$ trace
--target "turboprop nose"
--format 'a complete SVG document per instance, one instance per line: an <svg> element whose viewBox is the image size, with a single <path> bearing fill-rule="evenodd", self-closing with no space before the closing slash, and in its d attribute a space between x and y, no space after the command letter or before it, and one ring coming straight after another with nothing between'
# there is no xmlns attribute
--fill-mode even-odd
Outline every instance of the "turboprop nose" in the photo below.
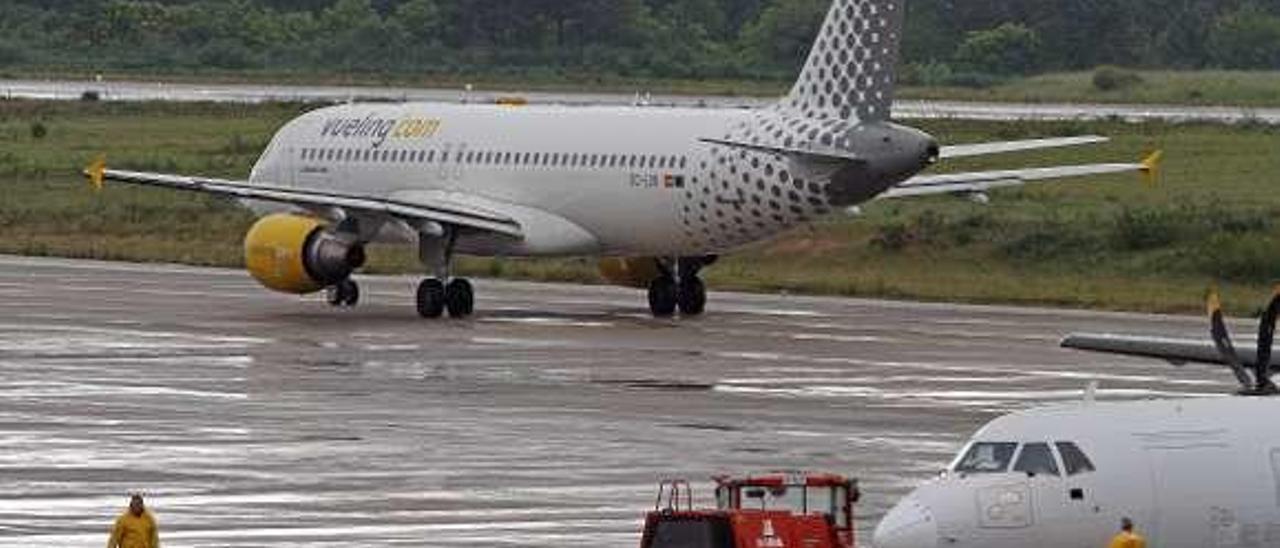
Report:
<svg viewBox="0 0 1280 548"><path fill-rule="evenodd" d="M910 497L897 504L882 520L873 533L873 547L878 548L936 548L939 544L938 527L930 508L915 497Z"/></svg>

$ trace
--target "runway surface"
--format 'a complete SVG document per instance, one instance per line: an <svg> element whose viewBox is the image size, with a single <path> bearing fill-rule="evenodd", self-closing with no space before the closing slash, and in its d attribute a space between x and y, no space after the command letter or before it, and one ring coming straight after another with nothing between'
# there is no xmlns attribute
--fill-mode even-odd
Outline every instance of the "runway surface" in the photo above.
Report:
<svg viewBox="0 0 1280 548"><path fill-rule="evenodd" d="M104 542L108 526L132 489L145 491L160 521L166 547L433 546L636 547L642 513L651 508L659 478L689 477L702 503L710 503L707 477L714 473L796 468L845 472L860 477L865 496L857 511L863 539L895 499L942 468L971 432L1000 412L1078 397L1088 380L1102 381L1101 398L1141 398L1185 393L1220 394L1231 391L1230 376L1217 371L1072 353L1055 348L1060 335L1082 329L1201 335L1199 319L1081 312L713 293L706 318L668 321L646 317L640 293L623 289L478 281L479 316L471 321L420 321L410 306L411 278L361 278L368 303L350 311L331 311L318 300L266 294L241 272L154 265L133 265L0 256L0 531L0 546L94 546Z"/></svg>
<svg viewBox="0 0 1280 548"><path fill-rule="evenodd" d="M85 91L95 91L105 100L128 101L197 101L253 103L274 101L329 102L361 101L492 102L500 97L519 96L535 104L595 105L632 105L642 102L656 107L669 106L719 108L757 108L774 104L774 98L711 96L525 92L502 93L488 92L467 93L458 89L338 86L301 86L246 84L196 84L129 82L91 82L0 79L0 97L54 100L79 100ZM1003 121L1028 120L1043 121L1099 120L1114 119L1132 122L1158 121L1177 122L1198 121L1228 123L1255 121L1270 124L1280 124L1280 109L1221 106L1216 107L1163 105L1018 103L900 100L894 106L894 117L902 119L945 119Z"/></svg>

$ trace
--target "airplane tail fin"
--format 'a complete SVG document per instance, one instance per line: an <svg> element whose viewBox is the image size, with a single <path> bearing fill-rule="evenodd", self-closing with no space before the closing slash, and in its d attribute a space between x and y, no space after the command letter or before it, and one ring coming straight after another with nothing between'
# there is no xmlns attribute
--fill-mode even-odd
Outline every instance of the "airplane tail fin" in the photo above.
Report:
<svg viewBox="0 0 1280 548"><path fill-rule="evenodd" d="M888 121L894 96L895 74L904 22L905 0L834 0L798 80L789 95L781 104L782 108L809 119L832 119L856 123Z"/></svg>

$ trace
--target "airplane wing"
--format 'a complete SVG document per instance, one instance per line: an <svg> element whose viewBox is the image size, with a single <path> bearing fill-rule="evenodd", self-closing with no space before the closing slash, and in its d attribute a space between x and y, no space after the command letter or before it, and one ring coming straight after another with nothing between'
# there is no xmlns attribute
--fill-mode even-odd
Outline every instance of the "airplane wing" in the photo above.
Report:
<svg viewBox="0 0 1280 548"><path fill-rule="evenodd" d="M306 208L337 208L357 213L386 215L412 222L425 221L480 230L518 238L525 237L521 225L509 216L496 212L458 203L439 200L410 202L323 190L178 175L107 169L103 161L97 161L84 172L94 186L100 188L105 181L192 191L235 198L290 204Z"/></svg>
<svg viewBox="0 0 1280 548"><path fill-rule="evenodd" d="M919 176L903 182L880 195L878 199L890 199L942 194L981 194L995 189L1024 185L1029 183L1057 179L1097 175L1134 172L1142 173L1150 178L1155 176L1162 155L1158 151L1140 163L1111 163L995 171Z"/></svg>
<svg viewBox="0 0 1280 548"><path fill-rule="evenodd" d="M1103 353L1162 359L1176 364L1191 363L1202 363L1223 365L1235 369L1252 368L1265 363L1271 371L1280 370L1280 356L1272 352L1276 320L1280 312L1280 286L1278 286L1260 321L1259 338L1239 346L1232 342L1222 311L1221 302L1216 290L1210 292L1207 307L1211 324L1211 339L1202 340L1111 334L1071 334L1062 340L1061 347ZM1241 382L1248 387L1249 378L1241 378Z"/></svg>
<svg viewBox="0 0 1280 548"><path fill-rule="evenodd" d="M1060 344L1063 348L1136 357L1161 359L1175 364L1197 363L1222 365L1223 359L1212 341L1148 336L1109 334L1078 333L1069 335L1062 340ZM1257 354L1248 345L1236 349L1243 365L1252 366L1257 362ZM1272 367L1280 367L1280 361L1272 360Z"/></svg>

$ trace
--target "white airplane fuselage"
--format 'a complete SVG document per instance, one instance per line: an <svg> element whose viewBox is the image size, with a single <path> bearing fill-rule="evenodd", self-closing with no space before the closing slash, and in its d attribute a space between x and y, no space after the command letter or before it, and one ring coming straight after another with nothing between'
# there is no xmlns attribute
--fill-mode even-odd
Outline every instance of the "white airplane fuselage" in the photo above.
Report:
<svg viewBox="0 0 1280 548"><path fill-rule="evenodd" d="M1178 548L1280 546L1280 420L1280 400L1269 398L1212 398L1124 403L1074 404L1015 413L996 419L977 432L943 476L918 488L888 513L874 534L876 548L982 547L1096 548L1105 545L1118 530L1121 517L1130 517L1151 546ZM964 472L983 443L992 448L1007 443L1018 444L1017 454L1006 454L1005 465L989 464L995 472ZM1029 473L1017 469L1029 443L1051 446L1056 472ZM1091 464L1092 471L1071 466L1064 444L1077 446Z"/></svg>
<svg viewBox="0 0 1280 548"><path fill-rule="evenodd" d="M834 197L830 188L833 169L801 165L777 155L740 151L699 141L706 138L723 138L744 127L767 127L775 117L770 111L692 109L421 104L361 104L320 109L293 120L279 131L252 172L253 181L420 202L423 197L446 200L511 216L532 232L521 241L480 234L462 235L457 248L464 253L515 255L683 256L717 253L773 235L855 203L849 196L868 198L925 167L933 140L920 132L886 123L832 130L838 141L851 133L881 133L894 139L877 140L876 159L904 164L856 182L865 188L844 188ZM389 223L382 237L401 241L413 237L416 228Z"/></svg>

